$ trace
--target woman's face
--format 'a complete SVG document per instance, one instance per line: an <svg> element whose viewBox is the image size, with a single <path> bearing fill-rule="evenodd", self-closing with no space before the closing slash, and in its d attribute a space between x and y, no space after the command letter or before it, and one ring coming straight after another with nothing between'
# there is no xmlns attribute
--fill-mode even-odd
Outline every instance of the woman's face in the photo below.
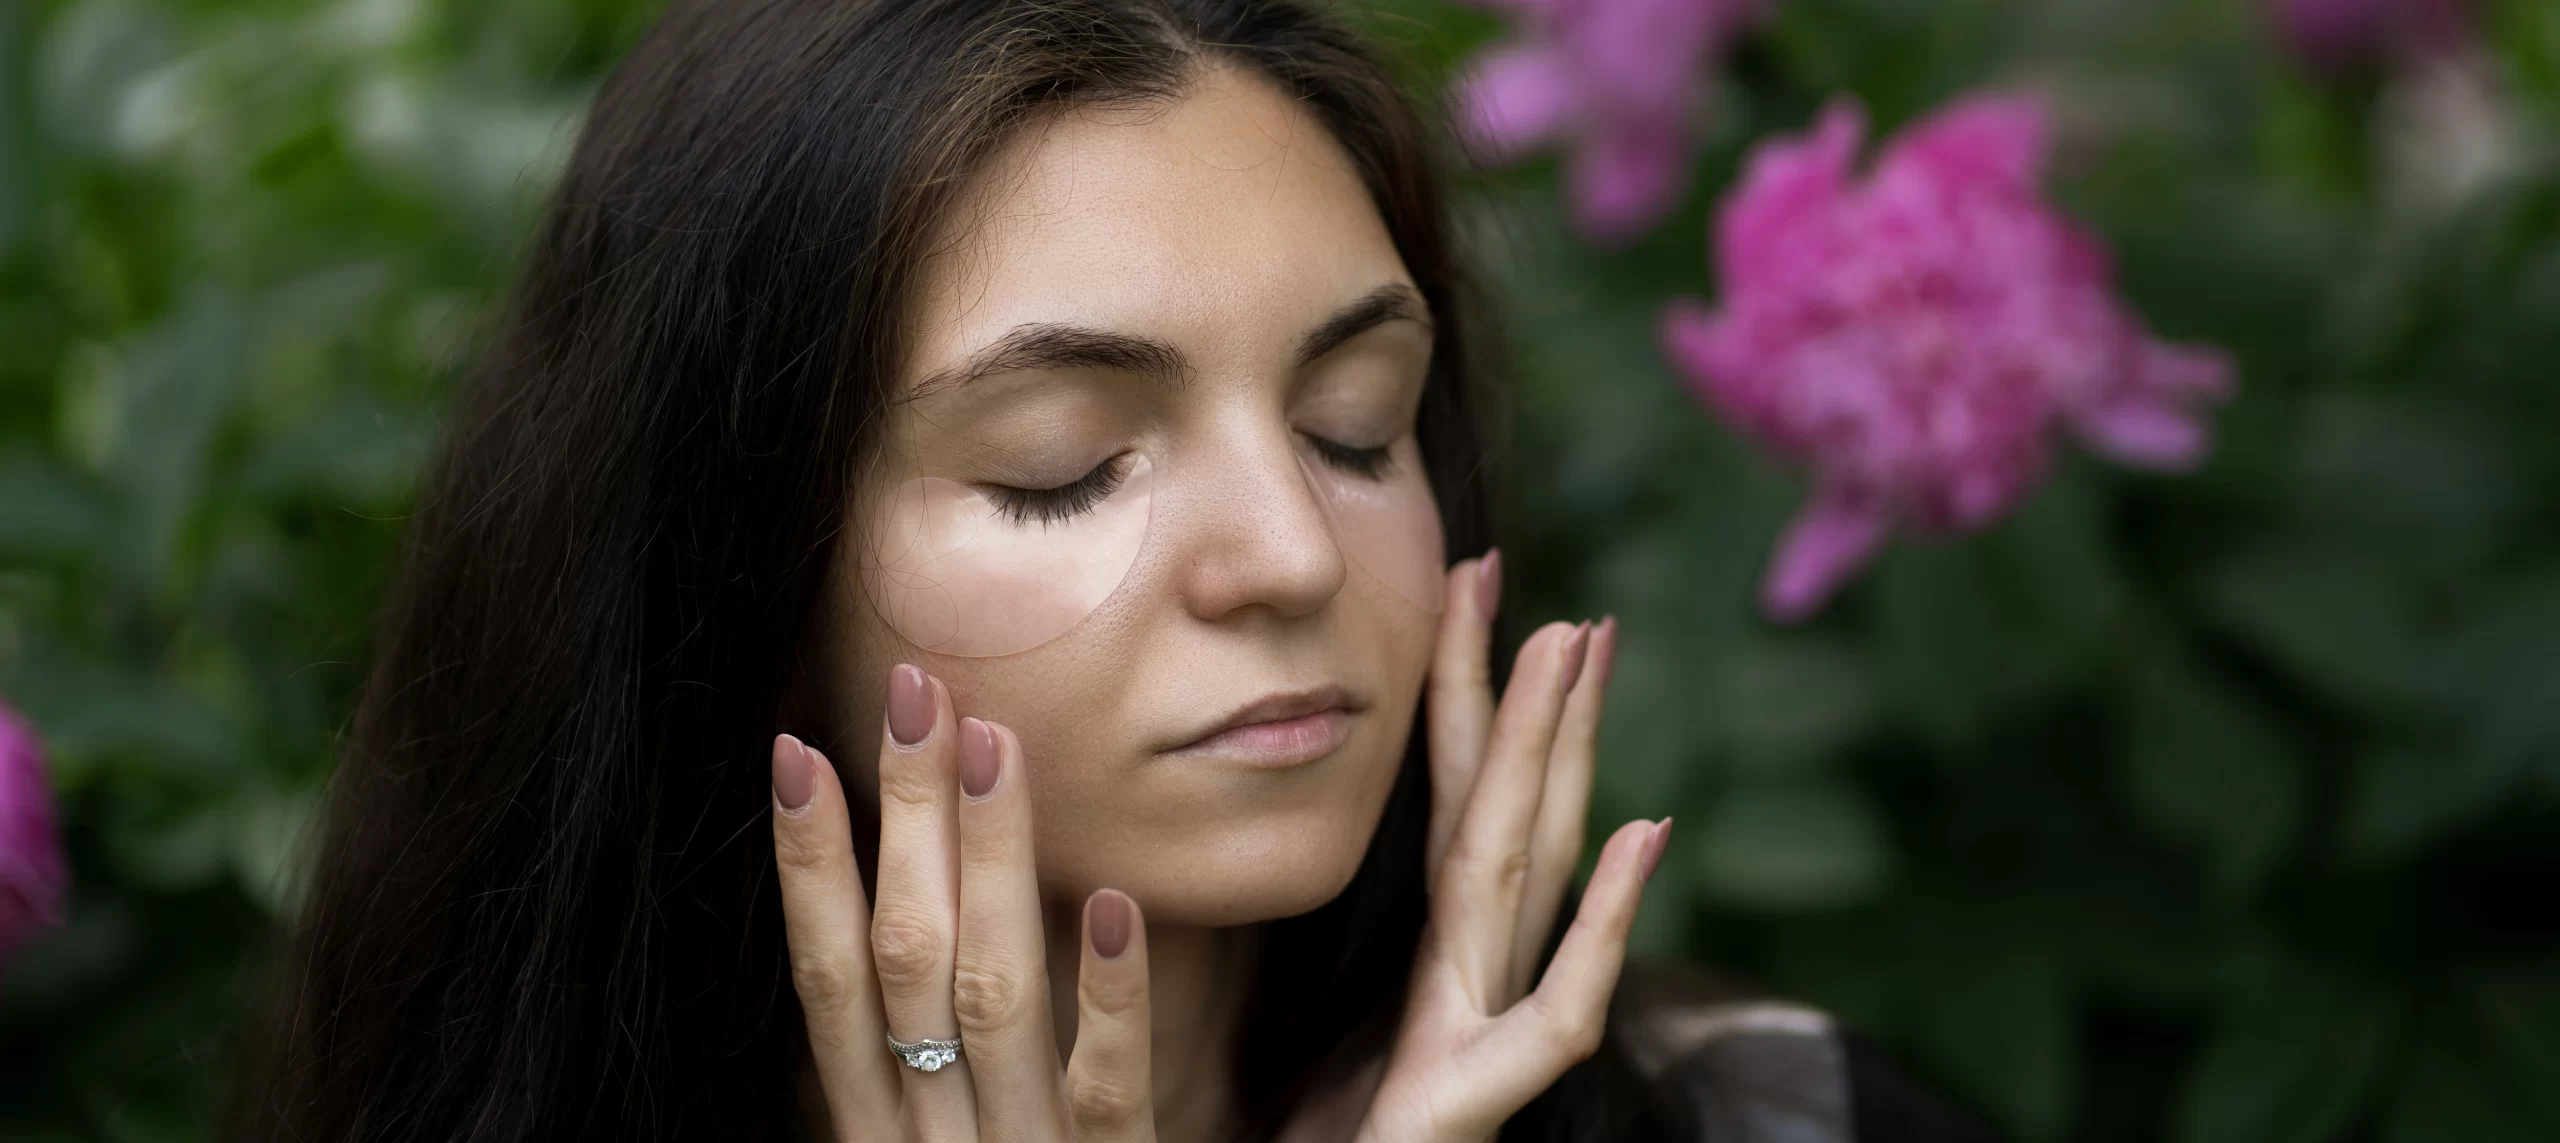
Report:
<svg viewBox="0 0 2560 1143"><path fill-rule="evenodd" d="M1396 776L1420 691L1439 604L1440 527L1415 450L1414 420L1431 357L1430 317L1349 159L1318 122L1261 79L1214 69L1177 102L1144 108L1071 110L1028 129L1001 154L930 248L912 310L902 390L877 463L866 469L840 566L836 673L847 726L878 727L889 667L911 661L946 682L959 712L1006 724L1020 735L1034 784L1039 872L1053 899L1076 900L1104 885L1132 893L1154 923L1236 924L1302 913L1334 897L1355 873ZM851 751L856 790L874 789L868 748Z"/></svg>

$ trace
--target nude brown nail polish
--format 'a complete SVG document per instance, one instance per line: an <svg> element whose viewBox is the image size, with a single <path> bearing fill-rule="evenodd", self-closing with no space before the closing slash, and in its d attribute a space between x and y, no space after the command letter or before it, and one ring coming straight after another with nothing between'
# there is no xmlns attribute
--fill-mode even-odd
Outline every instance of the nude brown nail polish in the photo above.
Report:
<svg viewBox="0 0 2560 1143"><path fill-rule="evenodd" d="M1000 745L994 727L976 718L963 718L960 728L958 767L960 781L964 794L973 799L986 797L993 791L1001 777Z"/></svg>
<svg viewBox="0 0 2560 1143"><path fill-rule="evenodd" d="M814 769L816 762L814 754L792 735L784 734L776 736L772 752L771 779L776 802L786 811L798 811L808 806L814 794Z"/></svg>
<svg viewBox="0 0 2560 1143"><path fill-rule="evenodd" d="M899 745L911 747L921 744L931 734L936 718L935 704L924 673L912 664L900 664L893 669L889 686L887 722L891 736Z"/></svg>
<svg viewBox="0 0 2560 1143"><path fill-rule="evenodd" d="M1652 831L1644 850L1641 867L1643 879L1648 883L1656 871L1666 849L1674 820L1667 815Z"/></svg>
<svg viewBox="0 0 2560 1143"><path fill-rule="evenodd" d="M1577 626L1563 651L1565 663L1561 689L1569 693L1580 679L1587 654L1591 626L1586 622Z"/></svg>
<svg viewBox="0 0 2560 1143"><path fill-rule="evenodd" d="M1125 895L1115 890L1098 890L1088 901L1087 921L1093 951L1103 959L1116 959L1126 951L1131 936L1132 920L1131 915L1132 903Z"/></svg>

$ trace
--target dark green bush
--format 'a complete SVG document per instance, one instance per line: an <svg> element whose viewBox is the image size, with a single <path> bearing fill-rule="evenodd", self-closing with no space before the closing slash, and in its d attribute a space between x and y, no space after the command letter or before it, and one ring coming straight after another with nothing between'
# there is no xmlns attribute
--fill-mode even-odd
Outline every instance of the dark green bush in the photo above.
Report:
<svg viewBox="0 0 2560 1143"><path fill-rule="evenodd" d="M2021 1139L2449 1143L2560 1138L2560 335L2560 5L2531 0L2476 5L2497 103L2486 175L2460 179L2454 132L2407 128L2406 84L2305 74L2239 0L1785 0L1730 63L1693 201L1632 248L1599 252L1568 236L1544 162L1493 177L1467 195L1521 367L1509 551L1520 621L1615 611L1626 628L1595 812L1601 822L1676 811L1681 823L1639 934L1648 952L1692 955L1829 1006L1886 1042L1917 1072ZM224 1076L225 1044L291 898L291 858L368 659L368 630L444 397L489 317L587 94L651 14L624 0L0 0L0 690L47 732L77 881L71 925L7 966L0 1004L0 1137L202 1138ZM2067 128L2056 199L2111 241L2126 297L2164 335L2225 345L2242 368L2204 471L2172 480L2070 461L2014 519L1969 540L1899 547L1814 622L1781 630L1754 618L1751 588L1799 485L1701 413L1653 350L1654 312L1672 294L1711 294L1705 233L1713 201L1756 137L1801 128L1828 94L1856 92L1886 130L1974 87L2033 83L2055 93ZM1431 89L1500 27L1476 10L1403 0L1357 13Z"/></svg>

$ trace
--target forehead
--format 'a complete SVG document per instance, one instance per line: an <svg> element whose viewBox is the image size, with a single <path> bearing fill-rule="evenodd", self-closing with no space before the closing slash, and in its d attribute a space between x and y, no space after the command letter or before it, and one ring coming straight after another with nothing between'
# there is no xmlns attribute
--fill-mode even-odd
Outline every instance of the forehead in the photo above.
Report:
<svg viewBox="0 0 2560 1143"><path fill-rule="evenodd" d="M1176 102L1136 108L1076 108L1037 122L1001 150L949 221L922 267L908 378L954 363L1023 322L1072 322L1158 338L1181 347L1202 372L1285 357L1309 324L1382 283L1411 281L1351 160L1320 122L1266 80L1221 67L1204 73Z"/></svg>

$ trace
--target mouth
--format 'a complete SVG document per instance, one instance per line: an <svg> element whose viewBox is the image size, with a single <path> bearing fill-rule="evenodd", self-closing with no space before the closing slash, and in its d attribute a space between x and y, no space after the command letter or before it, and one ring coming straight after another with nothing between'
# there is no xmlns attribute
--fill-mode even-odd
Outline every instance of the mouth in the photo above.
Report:
<svg viewBox="0 0 2560 1143"><path fill-rule="evenodd" d="M1367 705L1342 688L1329 686L1266 696L1238 708L1209 727L1200 736L1164 752L1165 756L1188 758L1230 758L1256 767L1283 768L1310 762L1335 752L1347 740L1353 720Z"/></svg>

